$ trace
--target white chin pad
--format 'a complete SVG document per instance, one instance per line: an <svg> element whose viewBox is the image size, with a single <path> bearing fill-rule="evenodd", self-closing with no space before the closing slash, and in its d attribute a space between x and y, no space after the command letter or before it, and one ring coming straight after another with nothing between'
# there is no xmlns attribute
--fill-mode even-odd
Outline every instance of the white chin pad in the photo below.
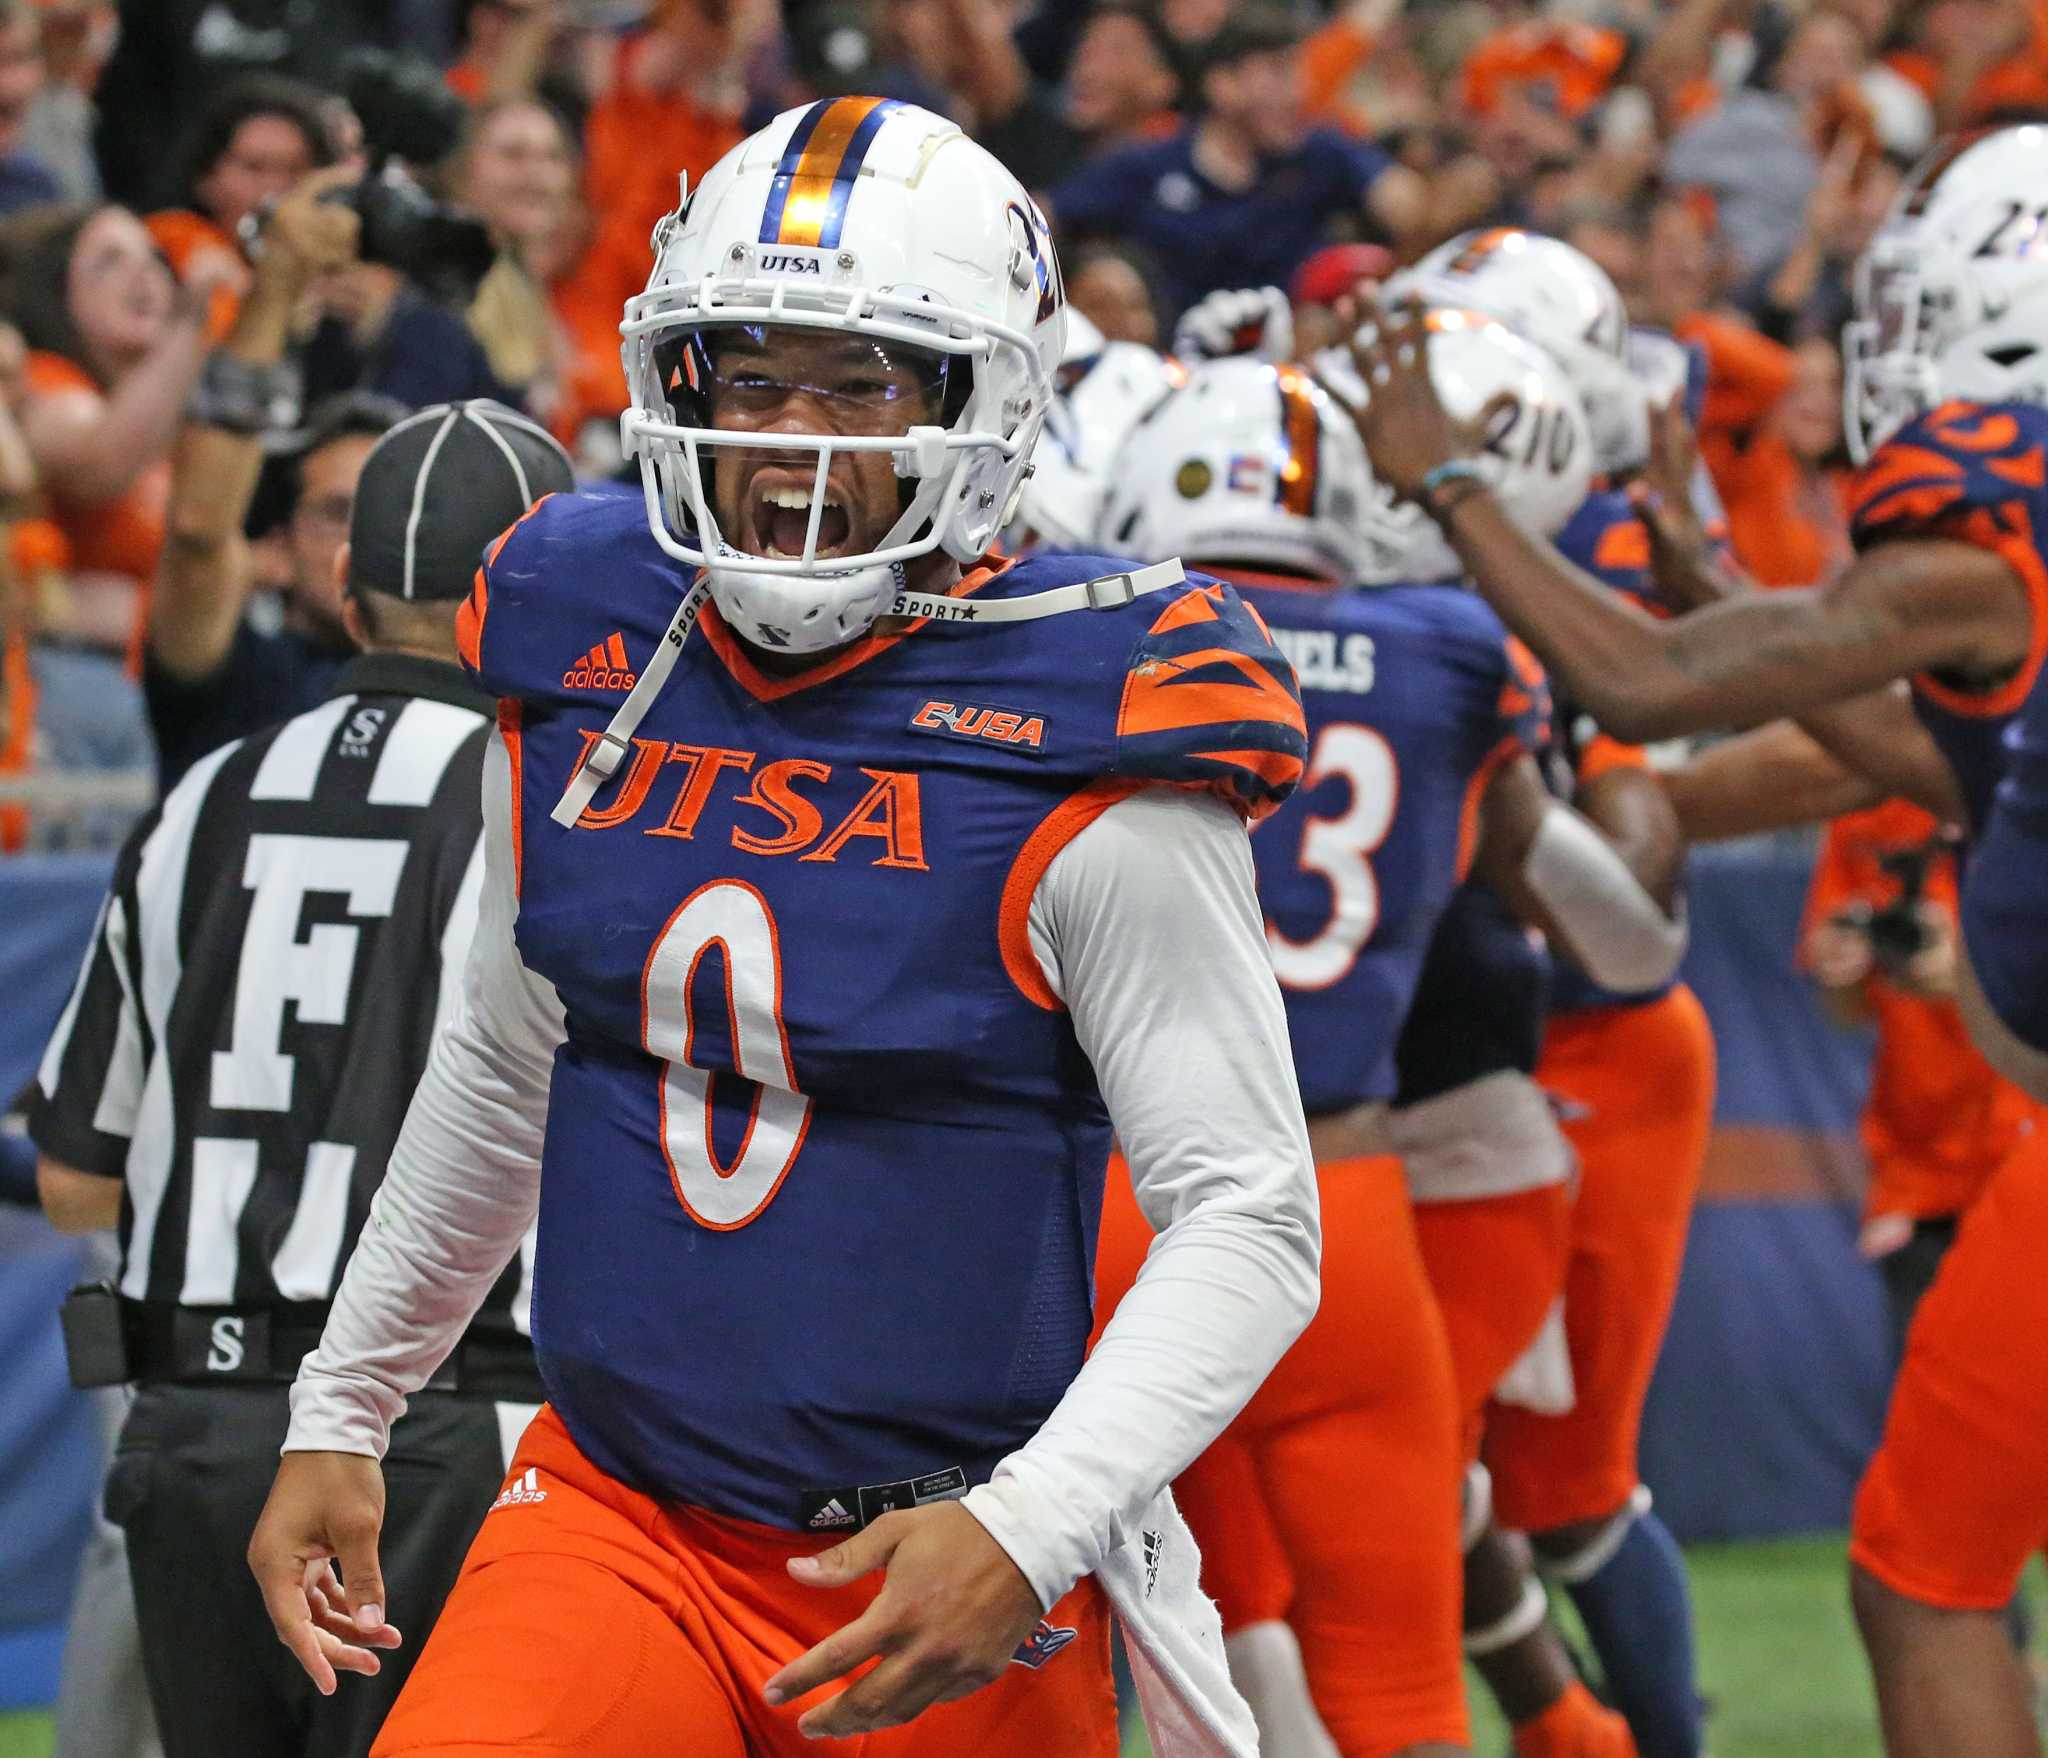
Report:
<svg viewBox="0 0 2048 1758"><path fill-rule="evenodd" d="M946 429L937 426L921 425L909 428L906 435L908 449L892 452L895 473L901 478L924 479L937 476L948 467L949 450L946 444Z"/></svg>

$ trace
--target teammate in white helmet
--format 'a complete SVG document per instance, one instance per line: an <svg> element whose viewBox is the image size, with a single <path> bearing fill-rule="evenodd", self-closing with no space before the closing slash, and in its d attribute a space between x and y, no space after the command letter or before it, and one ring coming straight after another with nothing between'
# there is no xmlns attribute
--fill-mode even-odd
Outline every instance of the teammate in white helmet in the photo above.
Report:
<svg viewBox="0 0 2048 1758"><path fill-rule="evenodd" d="M1994 1066L2048 1094L2048 909L2043 909L2042 755L2048 751L2048 565L2039 534L2048 527L2048 217L2040 187L2048 129L2023 125L1951 141L1917 170L1858 272L1858 319L1849 332L1848 424L1864 466L1852 528L1859 558L1830 588L1757 594L1659 623L1582 576L1516 526L1483 486L1446 499L1446 472L1472 450L1417 365L1418 325L1392 323L1366 353L1377 393L1365 430L1377 469L1434 512L1485 592L1608 728L1635 738L1750 723L1849 701L1906 676L1964 803L1972 845L1963 893L1965 1011ZM2048 1530L2048 1316L2037 1260L2048 1231L2048 1183L2037 1137L1995 1173L1915 1321L1881 1447L1857 1497L1852 1534L1855 1598L1893 1758L2038 1755L2029 1688L1999 1622L2024 1562Z"/></svg>
<svg viewBox="0 0 2048 1758"><path fill-rule="evenodd" d="M1357 1758L1462 1751L1467 1738L1459 1636L1461 1430L1507 1361L1470 1367L1462 1352L1504 1331L1517 1354L1554 1298L1562 1257L1522 1249L1531 1205L1563 1215L1568 1158L1539 1096L1520 1113L1554 1152L1507 1156L1533 1192L1427 1189L1429 1211L1516 1211L1443 1331L1385 1105L1395 1095L1395 1045L1444 911L1469 867L1610 973L1662 974L1677 949L1666 920L1586 827L1546 793L1531 754L1546 738L1544 682L1456 577L1457 565L1432 528L1371 478L1348 415L1300 368L1236 358L1202 366L1128 441L1111 496L1105 536L1143 555L1182 553L1239 585L1295 660L1310 718L1313 780L1256 839L1262 909L1287 1008L1326 1212L1325 1299L1318 1318L1227 1433L1180 1481L1237 1672L1275 1754L1334 1749ZM1485 466L1520 510L1554 528L1584 490L1588 443L1568 388L1500 327L1447 315L1431 346L1439 381L1470 410L1510 397L1501 446ZM1105 1312L1134 1273L1150 1236L1113 1176L1099 1274ZM1495 1083L1471 1105L1507 1104ZM1588 913L1566 895L1605 900ZM1525 426L1547 443L1515 444Z"/></svg>

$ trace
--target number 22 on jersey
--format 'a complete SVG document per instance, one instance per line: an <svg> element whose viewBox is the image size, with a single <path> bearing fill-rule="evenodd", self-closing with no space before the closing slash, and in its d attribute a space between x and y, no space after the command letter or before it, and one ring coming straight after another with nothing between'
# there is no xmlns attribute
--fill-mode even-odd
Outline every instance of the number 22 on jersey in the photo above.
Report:
<svg viewBox="0 0 2048 1758"><path fill-rule="evenodd" d="M1378 731L1353 723L1336 723L1325 728L1317 739L1303 786L1305 793L1330 776L1342 776L1350 788L1350 804L1338 815L1309 817L1302 830L1299 865L1327 880L1332 896L1332 913L1323 928L1307 941L1291 941L1269 921L1266 934L1275 973L1282 986L1302 990L1328 988L1347 976L1379 923L1380 895L1371 860L1392 830L1399 790L1398 764L1391 746Z"/></svg>
<svg viewBox="0 0 2048 1758"><path fill-rule="evenodd" d="M660 1105L663 1148L678 1198L694 1220L712 1230L729 1231L748 1225L769 1205L799 1154L809 1124L812 1101L796 1090L782 1008L782 973L777 928L763 894L740 880L719 880L702 885L678 907L654 942L643 973L643 1047L662 1062ZM730 1163L722 1162L712 1136L715 1071L693 1061L695 1033L691 996L701 961L715 945L722 953L732 1064L756 1089L741 1142Z"/></svg>

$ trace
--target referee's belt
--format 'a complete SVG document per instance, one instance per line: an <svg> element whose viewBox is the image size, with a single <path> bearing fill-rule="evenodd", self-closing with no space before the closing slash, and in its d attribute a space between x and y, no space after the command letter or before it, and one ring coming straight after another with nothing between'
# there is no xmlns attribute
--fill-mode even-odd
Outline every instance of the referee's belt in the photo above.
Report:
<svg viewBox="0 0 2048 1758"><path fill-rule="evenodd" d="M119 1306L130 1379L138 1383L213 1384L288 1384L296 1378L302 1359L318 1345L329 1311L324 1303L209 1308L123 1298ZM423 1388L509 1402L540 1403L546 1397L530 1345L524 1338L467 1334Z"/></svg>

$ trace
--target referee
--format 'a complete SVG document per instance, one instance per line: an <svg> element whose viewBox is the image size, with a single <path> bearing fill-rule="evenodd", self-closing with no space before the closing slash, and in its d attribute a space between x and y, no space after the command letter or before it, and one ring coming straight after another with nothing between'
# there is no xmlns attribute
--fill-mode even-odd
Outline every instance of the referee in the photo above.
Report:
<svg viewBox="0 0 2048 1758"><path fill-rule="evenodd" d="M67 1232L119 1225L119 1285L75 1292L64 1315L75 1380L137 1385L107 1485L107 1512L126 1532L148 1683L168 1758L361 1758L394 1698L501 1482L512 1444L542 1394L527 1341L528 1255L511 1265L453 1356L395 1431L387 1471L395 1623L408 1634L369 1689L322 1699L276 1640L243 1557L287 1431L287 1387L324 1326L328 1301L368 1212L440 1019L457 996L482 878L480 782L492 708L455 665L454 611L488 542L544 494L573 487L569 461L542 429L500 405L483 402L427 409L389 431L366 460L341 558L347 628L362 648L321 706L200 759L127 841L79 980L43 1059L30 1122L45 1210Z"/></svg>

